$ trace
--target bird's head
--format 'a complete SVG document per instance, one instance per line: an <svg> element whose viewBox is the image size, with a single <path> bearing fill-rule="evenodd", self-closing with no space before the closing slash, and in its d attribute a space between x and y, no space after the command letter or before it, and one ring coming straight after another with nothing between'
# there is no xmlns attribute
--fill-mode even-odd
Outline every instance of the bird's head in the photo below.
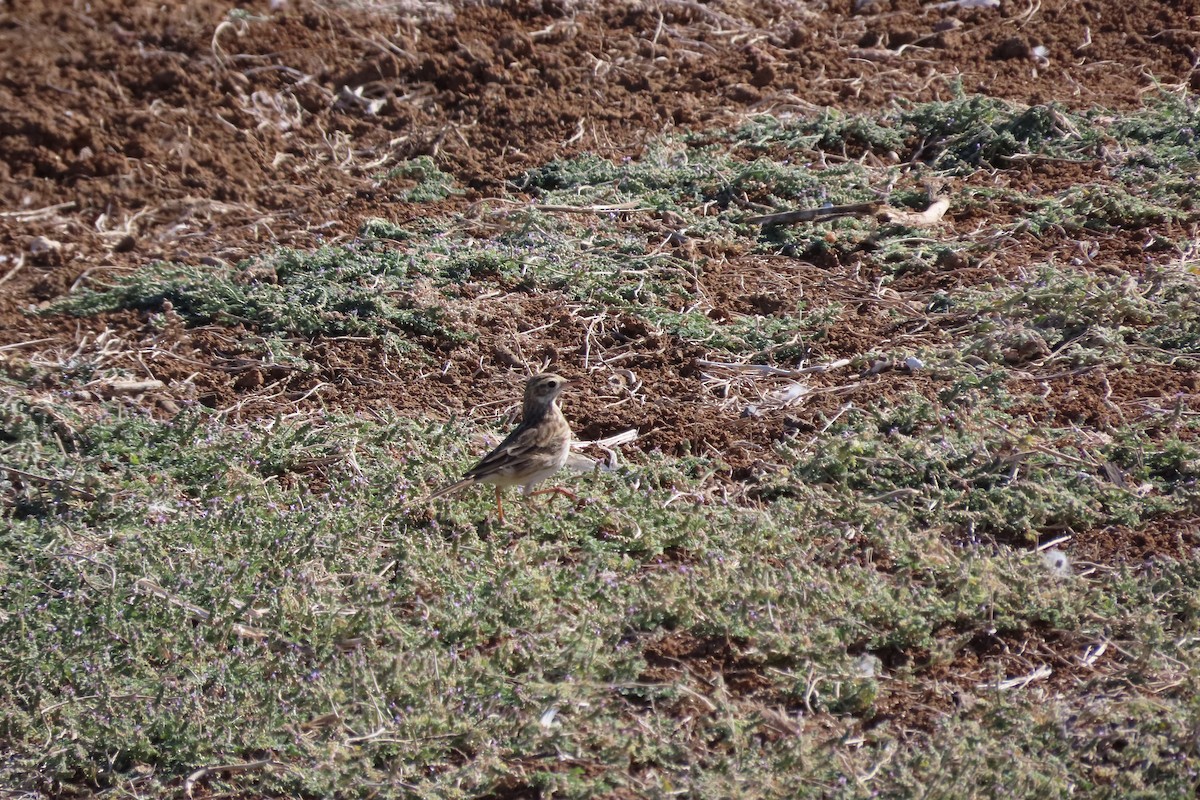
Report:
<svg viewBox="0 0 1200 800"><path fill-rule="evenodd" d="M565 378L553 373L544 373L532 376L526 384L523 406L524 415L527 419L545 413L563 390L572 383Z"/></svg>

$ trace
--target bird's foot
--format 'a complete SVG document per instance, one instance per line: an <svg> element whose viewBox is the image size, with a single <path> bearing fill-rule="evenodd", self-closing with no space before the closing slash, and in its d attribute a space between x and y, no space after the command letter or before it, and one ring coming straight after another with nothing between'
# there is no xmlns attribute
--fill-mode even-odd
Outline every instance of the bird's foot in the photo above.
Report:
<svg viewBox="0 0 1200 800"><path fill-rule="evenodd" d="M566 497L578 503L578 496L574 493L562 487L551 487L545 489L537 490L530 493L531 498L533 496L548 494L554 494Z"/></svg>

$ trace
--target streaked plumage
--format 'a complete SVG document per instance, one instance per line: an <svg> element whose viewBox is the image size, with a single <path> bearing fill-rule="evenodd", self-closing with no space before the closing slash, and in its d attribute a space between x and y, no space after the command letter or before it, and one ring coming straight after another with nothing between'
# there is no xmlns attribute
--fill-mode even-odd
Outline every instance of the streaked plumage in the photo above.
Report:
<svg viewBox="0 0 1200 800"><path fill-rule="evenodd" d="M504 521L500 490L512 486L522 486L524 495L554 492L574 496L559 487L533 492L534 487L560 470L567 461L572 433L557 401L560 392L571 383L559 375L544 373L531 377L525 387L521 422L500 444L483 458L458 481L435 490L428 499L443 497L477 484L491 484L495 486L497 508L500 521Z"/></svg>

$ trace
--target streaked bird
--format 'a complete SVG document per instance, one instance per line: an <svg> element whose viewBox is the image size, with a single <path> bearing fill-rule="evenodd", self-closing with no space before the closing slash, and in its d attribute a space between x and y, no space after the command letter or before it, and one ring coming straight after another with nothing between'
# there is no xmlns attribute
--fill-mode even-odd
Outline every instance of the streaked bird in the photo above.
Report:
<svg viewBox="0 0 1200 800"><path fill-rule="evenodd" d="M560 408L559 395L571 382L557 374L543 373L530 378L525 386L521 422L500 444L463 475L461 480L438 489L429 495L428 500L447 496L474 485L494 484L497 510L500 522L504 522L501 489L520 485L524 496L551 493L561 494L574 499L574 494L560 487L534 491L535 486L558 472L568 460L572 432Z"/></svg>

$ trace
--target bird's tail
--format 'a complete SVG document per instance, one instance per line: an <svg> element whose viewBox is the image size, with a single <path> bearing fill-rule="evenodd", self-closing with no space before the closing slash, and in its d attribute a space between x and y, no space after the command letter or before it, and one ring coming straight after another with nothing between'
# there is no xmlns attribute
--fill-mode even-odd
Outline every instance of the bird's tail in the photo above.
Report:
<svg viewBox="0 0 1200 800"><path fill-rule="evenodd" d="M476 483L475 478L465 478L451 484L448 484L435 490L426 497L426 500L430 500L435 499L453 494Z"/></svg>

